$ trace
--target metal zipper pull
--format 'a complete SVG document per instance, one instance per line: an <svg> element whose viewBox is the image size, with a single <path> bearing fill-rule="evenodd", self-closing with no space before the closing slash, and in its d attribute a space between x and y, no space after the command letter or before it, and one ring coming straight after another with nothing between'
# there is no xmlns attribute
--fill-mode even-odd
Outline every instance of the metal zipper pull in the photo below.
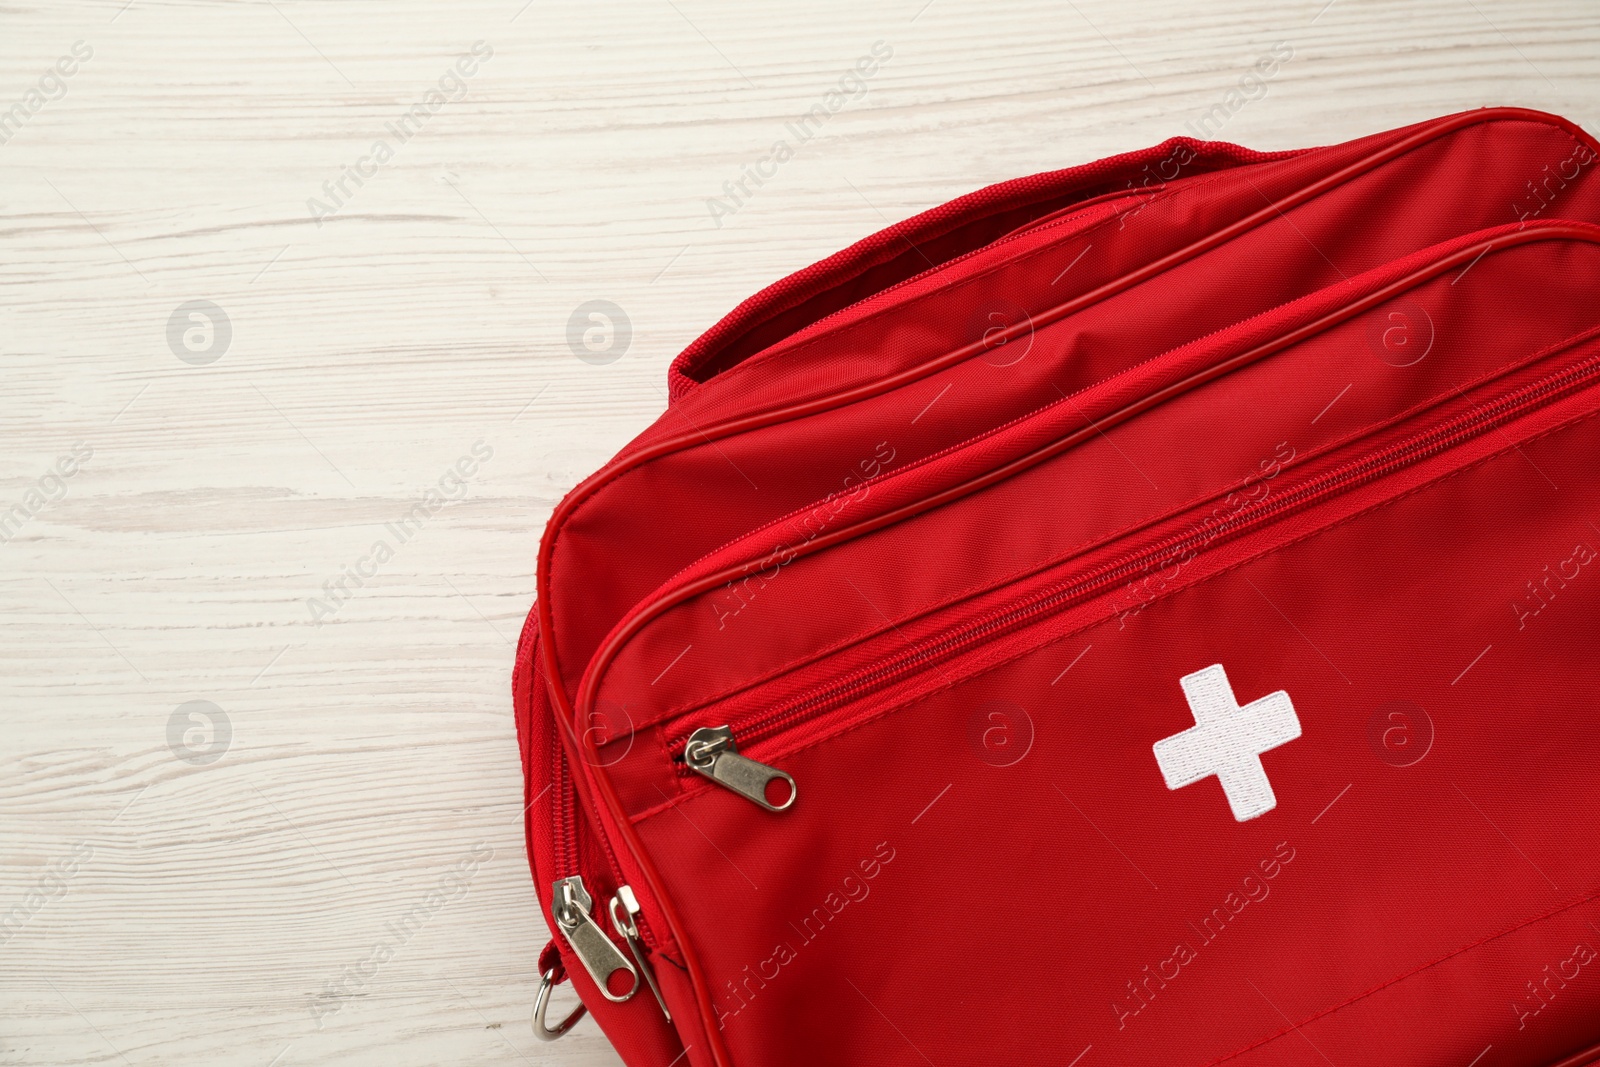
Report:
<svg viewBox="0 0 1600 1067"><path fill-rule="evenodd" d="M631 998L639 986L639 973L592 917L592 901L580 875L555 881L553 888L553 912L559 927L601 993L611 1001L621 1003ZM633 982L625 992L618 994L611 990L608 979L619 971L627 971Z"/></svg>
<svg viewBox="0 0 1600 1067"><path fill-rule="evenodd" d="M780 812L792 806L797 796L797 787L792 777L785 772L739 755L731 727L726 726L698 728L689 736L684 753L685 761L695 771L770 811ZM776 806L767 799L766 788L772 781L781 779L788 785L788 796Z"/></svg>
<svg viewBox="0 0 1600 1067"><path fill-rule="evenodd" d="M654 975L653 970L645 958L637 922L641 908L630 885L621 885L609 903L610 916L615 930L627 943L640 971L669 1023L672 1017Z"/></svg>

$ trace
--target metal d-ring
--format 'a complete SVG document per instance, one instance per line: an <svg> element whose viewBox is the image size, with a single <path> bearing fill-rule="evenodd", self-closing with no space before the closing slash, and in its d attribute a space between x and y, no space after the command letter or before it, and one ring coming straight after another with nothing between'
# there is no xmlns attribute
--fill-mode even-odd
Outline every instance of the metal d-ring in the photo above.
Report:
<svg viewBox="0 0 1600 1067"><path fill-rule="evenodd" d="M588 1013L581 1001L565 1018L553 1028L547 1026L545 1021L551 992L556 982L556 973L553 969L541 974L541 982L532 1011L532 1028L536 1038L547 1042L556 1041L562 1037L579 1021Z"/></svg>

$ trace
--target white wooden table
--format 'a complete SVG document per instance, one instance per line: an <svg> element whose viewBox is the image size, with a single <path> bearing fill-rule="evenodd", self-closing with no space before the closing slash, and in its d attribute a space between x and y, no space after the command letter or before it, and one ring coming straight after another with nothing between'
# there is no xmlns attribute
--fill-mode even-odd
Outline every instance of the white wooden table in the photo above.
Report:
<svg viewBox="0 0 1600 1067"><path fill-rule="evenodd" d="M1209 115L1217 137L1265 148L1327 143L1471 106L1509 102L1600 121L1600 11L1591 0L1313 0L811 3L262 0L24 0L0 10L0 544L0 1064L615 1064L592 1021L555 1046L535 1043L527 1024L544 932L526 864L509 677L541 526L557 499L663 410L665 368L679 348L754 289L892 221L989 182L1152 144ZM827 125L730 212L733 184L878 41L893 54ZM601 298L626 310L632 338L610 363L577 358L566 337L573 310ZM1281 41L1294 53L1269 81L1229 98L1244 71ZM444 492L403 532L397 524L443 478Z"/></svg>

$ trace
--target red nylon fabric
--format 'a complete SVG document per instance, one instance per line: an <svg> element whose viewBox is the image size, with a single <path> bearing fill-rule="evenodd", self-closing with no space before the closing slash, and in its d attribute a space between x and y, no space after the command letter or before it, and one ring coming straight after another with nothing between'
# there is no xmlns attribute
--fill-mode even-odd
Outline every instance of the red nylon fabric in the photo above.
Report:
<svg viewBox="0 0 1600 1067"><path fill-rule="evenodd" d="M604 999L563 936L554 943L573 985L629 1064L757 1066L866 1063L1375 1064L1570 1067L1593 1061L1600 1038L1600 724L1600 467L1600 148L1564 119L1516 109L1486 109L1321 149L1269 154L1188 140L982 190L884 231L755 295L678 357L668 412L557 508L540 547L539 598L519 648L514 690L524 764L530 861L548 919L554 879L581 875L609 935L606 901L624 883L639 897L641 942L673 1014L670 1025L646 989L621 1004ZM694 729L726 725L743 755L793 776L795 804L770 812L689 769L684 748Z"/></svg>

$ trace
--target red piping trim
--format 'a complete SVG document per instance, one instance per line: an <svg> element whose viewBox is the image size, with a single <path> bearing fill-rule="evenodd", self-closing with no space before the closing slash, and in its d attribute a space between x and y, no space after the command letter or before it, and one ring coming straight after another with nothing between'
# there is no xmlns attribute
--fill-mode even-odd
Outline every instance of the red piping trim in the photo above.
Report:
<svg viewBox="0 0 1600 1067"><path fill-rule="evenodd" d="M1596 1064L1600 1064L1600 1044L1596 1044L1554 1064L1550 1067L1592 1067Z"/></svg>

